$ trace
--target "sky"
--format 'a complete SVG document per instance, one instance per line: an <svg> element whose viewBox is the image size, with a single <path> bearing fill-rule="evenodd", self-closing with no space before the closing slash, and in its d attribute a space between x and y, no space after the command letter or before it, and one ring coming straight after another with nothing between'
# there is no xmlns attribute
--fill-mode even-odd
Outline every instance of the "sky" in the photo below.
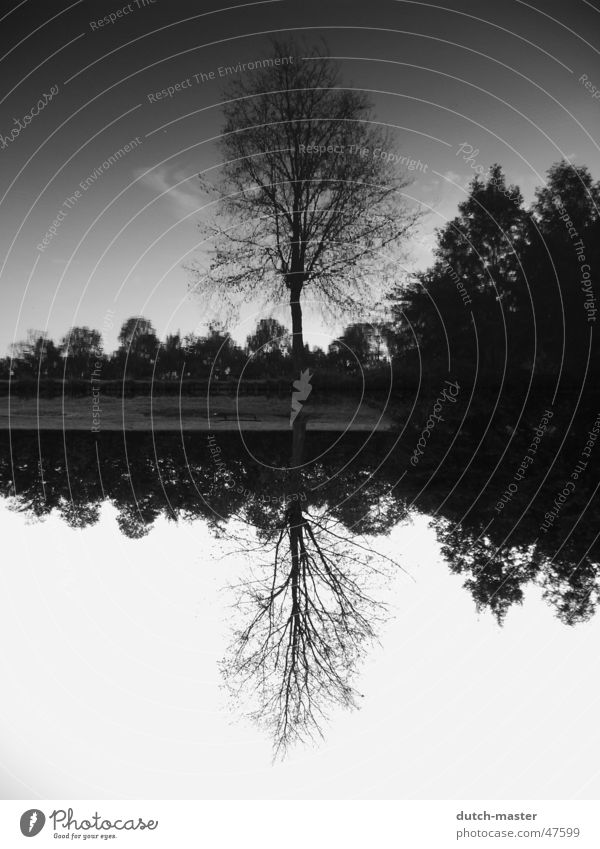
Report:
<svg viewBox="0 0 600 849"><path fill-rule="evenodd" d="M0 796L6 799L597 799L600 791L598 705L596 669L600 618L572 627L560 623L535 586L527 588L523 605L512 606L502 629L488 611L477 615L472 597L446 565L427 516L415 514L372 546L399 561L404 569L380 591L391 612L354 683L363 697L358 711L337 710L325 725L321 744L295 747L284 762L272 763L271 741L229 702L217 667L231 638L233 589L249 568L234 543L218 542L202 522L174 523L158 518L147 538L130 540L118 530L115 508L105 504L98 524L82 531L69 528L58 515L27 523L7 502L0 505L0 532L6 549L22 555L7 561L0 577L0 640L12 650L0 654L0 678L11 683L11 698L0 705L1 744Z"/></svg>
<svg viewBox="0 0 600 849"><path fill-rule="evenodd" d="M501 162L510 182L519 185L528 204L551 164L564 157L587 166L599 178L600 103L590 86L600 86L597 48L588 40L600 13L590 1L529 3L517 0L500 3L459 1L433 4L403 0L373 0L367 4L334 0L273 0L227 6L214 2L132 0L130 4L23 0L0 19L3 39L0 102L0 354L33 327L59 339L72 325L86 324L102 331L106 349L114 349L120 324L132 314L150 317L160 337L177 330L203 332L209 322L226 318L200 295L190 295L186 265L204 252L197 224L203 215L210 215L196 175L204 170L218 175L223 83L219 68L270 56L270 35L304 37L310 42L325 39L349 86L370 92L377 120L394 128L394 153L423 163L406 193L428 213L398 274L424 267L430 260L436 229L455 214L476 166ZM287 320L287 306L250 301L227 329L241 342L265 313ZM345 317L325 321L308 306L306 340L323 347L343 329ZM189 79L173 97L159 100L148 96ZM107 158L133 141L132 149L106 168ZM45 95L45 106L25 126L23 119ZM60 213L61 220L42 251L38 247Z"/></svg>

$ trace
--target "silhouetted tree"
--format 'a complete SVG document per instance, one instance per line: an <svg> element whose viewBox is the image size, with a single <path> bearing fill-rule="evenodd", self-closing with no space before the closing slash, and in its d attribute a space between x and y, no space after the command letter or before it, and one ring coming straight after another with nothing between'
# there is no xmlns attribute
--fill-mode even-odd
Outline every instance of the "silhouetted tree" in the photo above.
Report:
<svg viewBox="0 0 600 849"><path fill-rule="evenodd" d="M277 351L285 354L289 352L289 333L286 327L275 319L271 318L264 318L259 320L254 333L247 336L246 343L246 347L251 354L261 353L266 354Z"/></svg>
<svg viewBox="0 0 600 849"><path fill-rule="evenodd" d="M586 362L590 356L592 371L599 353L596 341L590 332L596 320L598 289L592 270L600 264L600 187L594 183L587 168L562 161L552 166L548 171L546 184L536 192L536 199L533 205L530 245L526 254L527 280L534 302L538 348L537 366L541 372L553 377L560 373L570 381L579 382L586 369Z"/></svg>
<svg viewBox="0 0 600 849"><path fill-rule="evenodd" d="M124 322L118 336L119 348L116 354L116 361L124 376L141 377L151 377L152 369L160 344L151 321L141 316L136 316L128 319Z"/></svg>
<svg viewBox="0 0 600 849"><path fill-rule="evenodd" d="M29 330L25 340L10 345L11 356L11 367L13 375L17 378L56 378L62 376L61 370L62 362L60 352L52 340L48 339L46 331Z"/></svg>
<svg viewBox="0 0 600 849"><path fill-rule="evenodd" d="M103 354L101 333L86 326L75 326L70 329L60 342L60 352L66 360L65 371L68 377L77 378L89 378L95 367L95 363L102 361Z"/></svg>
<svg viewBox="0 0 600 849"><path fill-rule="evenodd" d="M459 204L459 214L439 231L433 267L417 275L413 283L405 288L398 287L392 295L392 308L397 335L404 338L404 346L418 346L423 370L427 372L449 371L468 377L481 370L490 379L500 381L505 373L505 363L516 369L525 367L532 357L533 344L531 308L528 303L523 262L529 227L520 192L516 186L507 186L500 166L493 165L485 181L477 177L472 181L467 199Z"/></svg>
<svg viewBox="0 0 600 849"><path fill-rule="evenodd" d="M291 363L291 349L289 333L286 327L273 318L263 318L257 323L256 330L246 338L246 349L250 356L244 372L247 377L258 377L282 375L290 371Z"/></svg>
<svg viewBox="0 0 600 849"><path fill-rule="evenodd" d="M184 369L185 357L185 351L179 331L177 334L168 334L164 342L159 351L158 377L162 378L171 379L180 378Z"/></svg>
<svg viewBox="0 0 600 849"><path fill-rule="evenodd" d="M349 374L355 374L380 364L384 343L381 332L380 327L367 323L357 323L347 326L341 336L330 344L328 350L328 358L332 365L342 369Z"/></svg>
<svg viewBox="0 0 600 849"><path fill-rule="evenodd" d="M549 168L544 186L537 189L534 210L538 221L543 232L557 237L564 246L574 243L563 217L563 213L557 202L557 197L579 234L584 234L600 217L600 183L594 183L589 170L586 166L577 166L563 159Z"/></svg>
<svg viewBox="0 0 600 849"><path fill-rule="evenodd" d="M365 304L372 290L374 269L381 280L388 266L384 254L405 239L416 217L402 205L401 189L407 184L407 178L374 151L388 149L391 143L371 119L371 105L365 94L342 87L336 64L321 50L275 41L274 56L285 60L275 72L267 69L231 79L224 96L225 121L221 141L223 163L217 214L224 222L207 228L217 242L210 267L193 266L196 289L204 294L213 289L226 296L253 295L290 298L294 371L303 369L305 350L302 332L301 295L308 286L312 298L341 309ZM290 55L308 57L299 62L287 60Z"/></svg>
<svg viewBox="0 0 600 849"><path fill-rule="evenodd" d="M191 376L207 378L211 375L214 380L222 379L233 373L237 375L245 363L246 358L240 348L235 343L231 336L219 324L210 324L207 336L203 337L191 334L185 337L186 365L186 373Z"/></svg>

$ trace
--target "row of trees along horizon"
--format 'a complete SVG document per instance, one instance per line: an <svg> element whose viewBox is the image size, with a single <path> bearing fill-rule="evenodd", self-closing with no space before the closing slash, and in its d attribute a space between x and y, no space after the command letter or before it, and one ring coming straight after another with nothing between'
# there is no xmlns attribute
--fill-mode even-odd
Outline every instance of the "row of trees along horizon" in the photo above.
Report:
<svg viewBox="0 0 600 849"><path fill-rule="evenodd" d="M215 380L220 382L291 377L291 336L288 329L274 318L261 318L252 334L247 335L245 346L238 345L220 324L209 325L207 335L173 333L161 342L151 321L141 316L128 318L123 324L118 335L119 347L111 353L104 353L100 331L84 326L75 326L57 343L40 331L30 330L27 339L12 345L11 355L1 360L0 375L5 382L10 378L14 388L30 385L67 382L88 387L91 379L120 383L124 377L141 381ZM326 350L306 345L307 362L311 369L333 373L343 371L353 376L364 370L375 375L389 358L386 342L388 329L385 325L356 322L348 326L337 340L333 341Z"/></svg>
<svg viewBox="0 0 600 849"><path fill-rule="evenodd" d="M470 384L478 371L481 382L520 381L524 375L554 380L562 368L563 381L579 383L591 351L589 330L592 318L582 286L582 266L600 268L600 188L586 167L576 167L564 160L550 168L546 185L538 190L532 207L526 211L519 188L507 185L500 166L493 166L485 179L475 177L456 217L438 231L434 264L407 284L393 286L387 297L391 319L385 323L352 322L326 349L304 345L304 364L326 381L328 375L338 384L340 373L347 375L350 383L364 379L383 389L392 369L396 386L414 386L421 377L437 378L448 374ZM237 381L270 378L293 379L292 334L274 318L262 318L242 348L221 325L211 325L206 336L170 334L161 342L150 320L136 315L122 323L117 351L105 353L100 332L84 326L73 327L57 344L42 332L30 331L26 340L11 345L11 355L0 361L0 378L27 392L27 384L69 382L73 391L93 377L102 381L142 380L166 381L197 380ZM585 263L577 260L583 252Z"/></svg>
<svg viewBox="0 0 600 849"><path fill-rule="evenodd" d="M261 337L264 347L239 349L221 328L213 326L206 337L171 335L161 345L149 320L135 316L122 326L119 349L112 355L102 354L100 334L87 328L74 328L58 346L35 332L1 364L4 379L48 378L61 371L72 381L89 379L101 358L100 379L207 378L211 374L219 379L276 375L291 380L307 367L315 370L314 388L327 383L326 373L338 373L331 385L343 387L342 371L350 384L373 378L387 361L393 368L393 385L402 389L450 375L465 384L525 386L532 381L577 386L594 365L597 343L592 332L597 313L592 273L600 266L600 184L593 180L588 168L563 160L551 166L529 209L518 187L508 184L499 164L475 176L455 216L438 229L432 267L408 277L401 263L425 214L404 191L413 177L386 157L361 153L399 150L399 141L391 129L375 120L374 105L366 92L346 84L326 45L272 40L273 56L304 58L230 79L224 88L222 132L218 144L222 164L214 183L199 173L201 188L213 199L198 224L206 250L188 266L191 290L207 304L215 297L222 306L264 299L271 303L289 302L291 331L287 341L280 325L262 321L255 336ZM353 321L325 353L304 344L302 306L307 295L337 322ZM388 308L389 320L373 329L365 323L377 303Z"/></svg>

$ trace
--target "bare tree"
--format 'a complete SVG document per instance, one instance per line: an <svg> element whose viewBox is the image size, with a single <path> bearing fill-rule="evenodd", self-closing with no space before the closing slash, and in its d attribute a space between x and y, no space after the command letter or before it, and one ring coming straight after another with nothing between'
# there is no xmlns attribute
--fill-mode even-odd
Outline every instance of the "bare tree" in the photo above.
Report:
<svg viewBox="0 0 600 849"><path fill-rule="evenodd" d="M393 143L390 136L372 117L370 99L363 93L342 86L338 68L323 49L273 41L275 69L264 68L231 80L225 92L225 122L220 144L223 163L218 191L216 223L205 226L207 235L215 239L211 262L192 265L194 286L205 295L208 290L231 297L269 293L272 298L290 297L294 368L297 373L304 365L301 299L302 291L309 286L312 298L340 310L365 304L370 289L385 276L388 265L384 255L403 242L418 216L403 203L402 190L410 181L386 157Z"/></svg>
<svg viewBox="0 0 600 849"><path fill-rule="evenodd" d="M290 496L281 527L262 532L258 547L243 546L246 555L260 554L260 561L252 570L252 576L239 585L236 606L247 622L237 630L222 667L225 680L234 699L251 703L249 717L272 734L275 756L283 755L291 744L322 735L321 727L330 709L337 705L348 708L357 707L357 694L352 682L367 647L376 637L376 626L384 617L385 605L371 596L367 586L373 578L384 574L384 561L398 565L353 537L323 509L308 512L298 497L302 484L300 464L303 453L306 420L299 418L293 423L293 465L290 477Z"/></svg>

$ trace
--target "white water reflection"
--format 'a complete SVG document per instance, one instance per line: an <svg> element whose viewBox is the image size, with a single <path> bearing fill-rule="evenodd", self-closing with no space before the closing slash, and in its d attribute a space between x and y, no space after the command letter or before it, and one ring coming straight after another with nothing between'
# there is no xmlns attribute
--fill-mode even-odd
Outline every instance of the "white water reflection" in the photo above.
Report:
<svg viewBox="0 0 600 849"><path fill-rule="evenodd" d="M489 613L478 614L461 578L449 573L425 517L416 517L373 545L394 557L417 579L415 584L401 573L385 593L395 612L357 677L362 709L332 715L322 745L293 748L285 762L272 765L269 740L228 705L217 666L229 641L230 592L226 588L243 570L243 557L222 559L222 547L201 523L177 524L158 519L148 537L134 541L120 534L112 507L104 506L100 523L83 531L70 529L58 516L34 524L4 504L0 505L0 526L5 552L0 599L1 662L5 693L2 703L2 791L4 798L534 798L597 797L600 787L597 759L599 690L595 670L600 623L597 617L574 628L560 624L534 588L527 591L524 605L511 608L502 629Z"/></svg>

